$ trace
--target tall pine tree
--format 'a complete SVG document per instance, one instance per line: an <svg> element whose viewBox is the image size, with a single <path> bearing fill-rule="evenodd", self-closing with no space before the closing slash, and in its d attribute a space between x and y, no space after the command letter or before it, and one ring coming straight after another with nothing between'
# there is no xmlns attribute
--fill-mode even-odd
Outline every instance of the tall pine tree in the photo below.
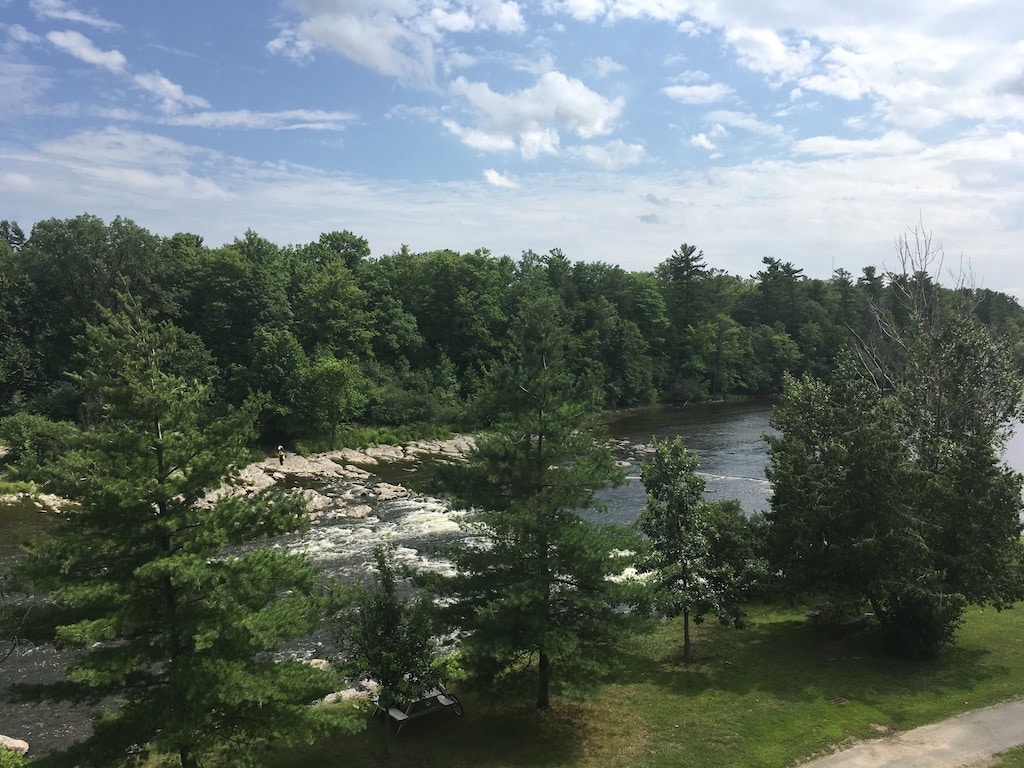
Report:
<svg viewBox="0 0 1024 768"><path fill-rule="evenodd" d="M471 671L485 680L511 682L517 670L533 679L538 709L549 710L553 691L559 683L563 690L587 683L603 655L596 649L613 641L628 615L622 611L625 583L608 577L622 571L628 533L620 527L593 522L584 513L601 509L594 496L599 489L622 480L608 446L594 438L589 417L594 398L593 386L569 373L564 348L567 341L561 303L543 288L523 308L513 328L514 343L506 362L491 372L486 406L494 428L479 440L467 463L453 467L445 479L458 504L469 511L463 519L469 542L451 553L457 572L438 587L451 600L448 609L456 625L467 630L462 649L464 659Z"/></svg>
<svg viewBox="0 0 1024 768"><path fill-rule="evenodd" d="M63 457L50 471L51 487L81 506L16 568L17 582L24 590L47 595L42 612L35 604L15 605L7 619L32 628L36 639L77 651L66 670L66 684L29 692L37 696L72 697L104 703L89 739L48 760L54 764L119 765L140 747L178 755L182 768L196 768L202 757L230 743L234 764L243 764L249 748L272 737L305 737L326 723L326 713L308 704L330 688L326 675L302 663L273 660L283 640L307 633L318 623L317 572L305 559L256 543L264 537L301 528L306 522L302 500L270 491L246 497L209 495L245 460L256 414L254 403L218 417L211 412L209 383L194 379L182 357L187 335L169 324L152 324L129 298L124 313L103 312L102 323L87 328L81 379L95 426L82 436L81 446Z"/></svg>

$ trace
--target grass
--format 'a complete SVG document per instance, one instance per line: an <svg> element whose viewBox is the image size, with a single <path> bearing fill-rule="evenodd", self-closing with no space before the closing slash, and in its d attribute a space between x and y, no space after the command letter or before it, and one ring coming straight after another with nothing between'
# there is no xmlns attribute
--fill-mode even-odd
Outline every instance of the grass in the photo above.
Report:
<svg viewBox="0 0 1024 768"><path fill-rule="evenodd" d="M999 755L1000 759L995 765L1000 766L1000 768L1024 768L1024 746L1009 750Z"/></svg>
<svg viewBox="0 0 1024 768"><path fill-rule="evenodd" d="M0 496L12 495L31 494L37 493L38 489L34 483L22 481L11 481L3 480L0 474Z"/></svg>
<svg viewBox="0 0 1024 768"><path fill-rule="evenodd" d="M266 768L441 768L699 768L791 766L862 739L878 737L891 730L904 730L1019 696L1024 673L1024 604L1012 611L969 609L957 644L936 661L903 661L882 655L866 632L839 638L806 623L801 610L757 609L752 627L741 632L711 625L698 629L692 662L683 663L679 623L663 623L653 634L625 638L618 651L620 669L585 703L557 699L551 712L540 714L529 705L503 706L476 692L457 690L467 710L464 719L445 713L412 722L391 740L392 754L385 755L381 720L372 720L361 734L335 736L308 747L288 749L266 759ZM1012 750L1004 755L1004 767L1024 766L1024 750Z"/></svg>

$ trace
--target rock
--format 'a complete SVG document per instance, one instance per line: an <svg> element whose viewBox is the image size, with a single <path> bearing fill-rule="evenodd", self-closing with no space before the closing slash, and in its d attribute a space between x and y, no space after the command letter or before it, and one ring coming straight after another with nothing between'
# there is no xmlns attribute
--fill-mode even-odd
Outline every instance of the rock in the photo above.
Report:
<svg viewBox="0 0 1024 768"><path fill-rule="evenodd" d="M29 745L26 741L9 737L8 736L0 735L0 748L17 753L17 754L24 755L29 751Z"/></svg>
<svg viewBox="0 0 1024 768"><path fill-rule="evenodd" d="M375 445L369 447L364 450L365 455L378 460L401 460L405 458L405 451L401 446L385 445Z"/></svg>
<svg viewBox="0 0 1024 768"><path fill-rule="evenodd" d="M368 505L346 505L342 510L343 514L347 517L355 519L361 519L367 517L372 512L372 508Z"/></svg>
<svg viewBox="0 0 1024 768"><path fill-rule="evenodd" d="M408 490L401 486L382 482L376 484L371 488L378 501L386 501L403 498L407 498L410 494Z"/></svg>

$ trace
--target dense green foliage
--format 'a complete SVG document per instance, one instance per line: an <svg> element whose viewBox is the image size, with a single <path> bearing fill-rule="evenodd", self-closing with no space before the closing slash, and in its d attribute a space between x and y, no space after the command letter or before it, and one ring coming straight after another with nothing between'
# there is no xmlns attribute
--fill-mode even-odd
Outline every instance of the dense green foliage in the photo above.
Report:
<svg viewBox="0 0 1024 768"><path fill-rule="evenodd" d="M867 602L892 648L908 656L932 656L952 640L966 604L1008 606L1024 597L1024 565L1021 546L1022 476L1002 463L1004 441L1021 415L1024 382L1005 340L982 325L962 296L943 298L920 270L900 280L902 318L882 317L880 340L840 360L828 383L807 374L798 379L790 376L771 423L780 432L768 438L773 497L768 518L768 542L772 564L789 587L829 596L836 611L857 614Z"/></svg>
<svg viewBox="0 0 1024 768"><path fill-rule="evenodd" d="M438 476L465 513L466 542L449 550L456 574L431 582L451 629L463 631L461 659L474 678L512 690L526 678L538 709L548 710L553 697L599 683L630 614L624 607L647 598L638 582L615 578L641 549L627 530L600 524L595 492L620 478L609 450L592 428L595 412L655 402L782 394L771 445L774 503L767 524L769 555L783 585L828 594L841 609L870 605L890 644L909 655L928 656L950 641L968 604L1006 606L1021 598L1020 479L998 461L1007 423L1019 415L1024 310L1002 293L936 286L924 269L809 279L793 264L767 256L753 277L732 276L708 266L703 253L685 243L651 273L570 260L556 249L545 255L402 251L372 259L367 241L345 230L301 246L279 247L251 231L228 245L210 249L194 234L157 238L129 221L80 217L39 222L27 238L17 225L0 222L0 428L20 471L81 504L80 512L20 564L14 584L50 600L7 605L2 629L80 651L57 694L122 703L97 721L94 736L61 759L115 764L138 745L179 756L183 767L231 742L239 765L250 747L276 736L307 738L332 715L306 705L330 685L325 675L307 665L271 662L282 640L312 631L325 606L315 598L318 576L308 563L251 540L303 526L302 503L273 493L210 501L206 496L243 460L253 439L336 441L364 424L405 429L486 428L469 460ZM640 526L654 549L664 613L683 613L684 659L689 658L689 621L710 612L735 621L752 553L751 528L732 504L704 504L694 464L681 445L660 451L643 472L650 503ZM387 559L380 559L378 589L357 601L349 630L351 661L384 679L386 695L403 695L430 675L425 602L404 603Z"/></svg>
<svg viewBox="0 0 1024 768"><path fill-rule="evenodd" d="M124 313L98 309L96 325L87 323L79 384L85 392L90 429L81 433L74 448L41 469L50 487L81 507L14 566L12 588L49 597L45 604L29 599L7 603L0 618L5 636L48 642L76 651L66 670L66 682L23 689L28 699L69 698L102 704L91 738L47 759L52 764L118 765L142 745L178 755L183 768L195 768L202 756L230 744L240 766L252 748L272 737L307 738L324 724L324 713L308 704L331 689L332 679L300 662L275 662L273 655L284 640L310 632L320 621L317 573L304 559L276 549L246 546L258 538L301 528L307 522L302 499L270 491L247 497L209 496L246 457L255 413L252 403L222 414L211 408L208 384L192 376L187 335L171 324L147 321L130 299Z"/></svg>
<svg viewBox="0 0 1024 768"><path fill-rule="evenodd" d="M171 322L189 333L189 365L213 375L215 399L237 406L255 391L267 397L259 427L265 441L337 436L344 424L477 426L479 414L468 407L484 386L486 372L507 356L524 283L542 281L560 299L570 340L566 350L568 368L594 377L601 409L734 396L767 396L781 393L784 373L827 377L841 348L852 340L878 337L874 308L900 318L901 279L866 266L859 278L839 269L829 280L806 278L801 269L779 258L764 257L762 269L752 276L730 275L709 265L704 253L685 243L650 272L632 272L604 263L573 262L557 248L542 256L529 251L516 258L475 251L398 252L373 258L367 241L348 231L325 233L315 243L277 246L251 231L221 247L207 247L197 235L155 236L124 218L108 223L90 215L36 222L27 238L18 226L5 221L0 242L0 416L27 411L60 421L78 420L81 384L62 375L77 368L71 341L126 285L153 319ZM970 290L974 315L1015 346L1019 360L1024 346L1024 313L1012 298L989 290ZM935 286L941 296L955 292Z"/></svg>
<svg viewBox="0 0 1024 768"><path fill-rule="evenodd" d="M467 632L461 644L461 658L478 679L514 688L516 673L526 670L533 680L537 708L549 709L553 690L564 690L590 683L603 655L597 650L613 641L629 616L620 609L629 599L626 585L608 577L625 569L630 542L624 529L587 520L583 512L599 509L594 493L621 478L609 449L588 429L593 383L570 372L566 351L569 340L560 299L543 286L525 299L512 330L516 350L489 374L488 406L493 422L491 432L481 437L467 461L450 467L443 480L465 513L463 527L471 543L448 550L455 567L453 575L435 580L432 585L446 600L445 612L452 626Z"/></svg>
<svg viewBox="0 0 1024 768"><path fill-rule="evenodd" d="M698 460L678 438L671 442L655 440L655 454L641 466L641 476L647 495L647 502L636 523L650 542L652 553L645 564L654 574L653 596L657 610L667 616L683 616L683 659L690 660L690 622L702 623L707 613L713 612L722 623L742 626L746 591L763 572L758 555L753 527L735 500L708 500L704 498L705 481L697 472Z"/></svg>
<svg viewBox="0 0 1024 768"><path fill-rule="evenodd" d="M376 584L360 592L350 606L339 614L336 621L336 631L340 640L340 664L354 680L373 680L377 685L377 707L386 712L392 704L417 701L424 692L436 687L445 677L445 658L435 652L433 606L429 597L421 593L408 598L399 593L392 549L377 549L374 553L376 564ZM389 743L390 728L385 718L385 745Z"/></svg>

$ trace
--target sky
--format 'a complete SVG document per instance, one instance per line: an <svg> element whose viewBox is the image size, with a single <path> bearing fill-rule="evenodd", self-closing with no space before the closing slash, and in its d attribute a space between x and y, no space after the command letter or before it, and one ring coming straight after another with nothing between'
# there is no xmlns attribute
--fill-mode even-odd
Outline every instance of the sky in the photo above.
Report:
<svg viewBox="0 0 1024 768"><path fill-rule="evenodd" d="M496 256L560 249L571 261L600 261L634 271L651 271L685 242L703 250L707 265L746 277L757 273L765 256L792 263L808 277L829 278L835 270L899 269L896 241L917 231L930 235L936 255L928 270L946 284L963 276L971 285L1024 297L1024 8L1020 0L383 0L0 0L0 218L16 221L27 233L36 221L90 213L109 221L120 215L161 236L190 231L216 247L252 231L280 245L315 242L323 232L348 230L368 239L374 257L408 247L413 251L486 249Z"/></svg>

